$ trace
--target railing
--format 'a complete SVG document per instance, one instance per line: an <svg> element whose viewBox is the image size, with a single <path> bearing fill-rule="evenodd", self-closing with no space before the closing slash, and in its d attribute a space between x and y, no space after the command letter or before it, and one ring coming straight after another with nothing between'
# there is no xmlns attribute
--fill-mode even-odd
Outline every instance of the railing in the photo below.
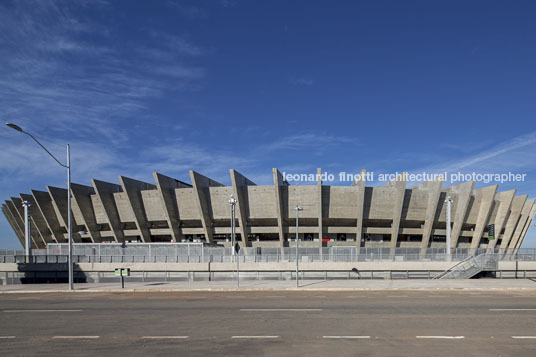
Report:
<svg viewBox="0 0 536 357"><path fill-rule="evenodd" d="M484 253L477 256L471 256L455 265L444 272L436 276L434 279L463 279L470 278L482 271L493 271L498 269L498 254L492 254Z"/></svg>
<svg viewBox="0 0 536 357"><path fill-rule="evenodd" d="M201 254L183 255L92 255L73 255L73 263L113 263L117 262L142 263L199 263L212 262L219 263L232 262L237 258L227 253L227 249L221 247L226 251L199 252ZM335 254L331 252L327 254L307 254L306 252L299 255L299 262L354 262L403 261L407 262L422 261L447 261L447 255L438 253L423 259L419 254L396 255L386 254ZM474 257L467 254L452 254L450 261L454 263L459 262L458 265L462 265L468 261L484 270L494 270L502 256L498 254L487 254L483 253ZM249 254L241 250L238 259L242 262L267 263L274 262L296 262L295 251L284 251L278 254ZM44 254L33 254L28 262L35 263L67 263L68 256L63 254L50 255ZM22 252L0 252L0 263L25 263L26 258ZM524 261L536 261L536 255L530 254L522 254L520 255L511 255L508 260L513 260L517 257Z"/></svg>

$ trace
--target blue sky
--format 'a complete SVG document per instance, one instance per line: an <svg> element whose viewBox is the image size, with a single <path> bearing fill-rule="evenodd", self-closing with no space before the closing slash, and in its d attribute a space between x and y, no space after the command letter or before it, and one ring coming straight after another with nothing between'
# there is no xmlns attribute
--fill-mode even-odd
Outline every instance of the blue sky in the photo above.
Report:
<svg viewBox="0 0 536 357"><path fill-rule="evenodd" d="M512 172L528 174L525 182L501 184L499 190L518 189L518 193L536 197L536 40L535 1L183 1L1 1L0 6L0 115L3 122L14 122L35 135L60 158L64 157L66 142L72 145L73 182L89 184L91 178L118 182L118 174L152 182L153 170L189 182L188 170L193 169L223 183L230 184L228 168L237 169L258 184L272 184L271 167L292 173L315 173L318 166L329 172L357 172L434 171L494 173ZM0 194L2 201L21 192L53 186L65 187L65 172L30 139L4 126L0 131ZM0 247L14 249L21 246L2 214L0 218ZM536 247L536 230L532 227L522 247Z"/></svg>

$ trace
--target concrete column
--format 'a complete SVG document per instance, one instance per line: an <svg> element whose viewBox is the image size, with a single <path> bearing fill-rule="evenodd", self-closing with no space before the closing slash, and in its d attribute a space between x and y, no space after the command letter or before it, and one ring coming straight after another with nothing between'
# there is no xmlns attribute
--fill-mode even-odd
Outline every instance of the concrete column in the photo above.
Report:
<svg viewBox="0 0 536 357"><path fill-rule="evenodd" d="M36 235L38 235L40 239L37 239L39 248L45 248L47 244L53 242L53 238L46 225L40 211L37 207L32 195L26 194L20 194L22 200L30 202L31 207L30 212L32 228L32 231L36 231Z"/></svg>
<svg viewBox="0 0 536 357"><path fill-rule="evenodd" d="M525 225L529 218L530 213L535 200L531 199L526 201L523 207L519 221L517 225L514 233L510 242L509 249L515 249L519 240L521 239L521 235Z"/></svg>
<svg viewBox="0 0 536 357"><path fill-rule="evenodd" d="M122 190L121 186L115 184L92 179L92 185L95 190L98 200L100 200L105 213L107 220L116 242L123 242L125 238L122 226L113 194L116 192L121 192Z"/></svg>
<svg viewBox="0 0 536 357"><path fill-rule="evenodd" d="M274 189L276 206L276 210L278 226L278 232L280 240L280 246L284 247L286 244L284 233L284 218L288 218L283 216L285 209L285 198L283 194L283 188L289 185L284 179L282 175L277 168L273 168Z"/></svg>
<svg viewBox="0 0 536 357"><path fill-rule="evenodd" d="M72 183L71 184L71 189L73 197L72 204L73 211L79 211L79 217L81 217L82 221L81 223L85 226L86 231L93 243L98 243L102 242L99 226L96 221L96 217L91 199L91 195L95 195L95 191L93 187Z"/></svg>
<svg viewBox="0 0 536 357"><path fill-rule="evenodd" d="M324 231L323 226L323 208L322 181L322 177L321 179L322 172L321 168L317 168L317 200L318 208L317 206L318 214L318 229L319 243L319 247L323 247L323 243L322 240Z"/></svg>
<svg viewBox="0 0 536 357"><path fill-rule="evenodd" d="M2 205L2 211L4 214L10 225L14 231L22 246L24 246L24 234L17 222L13 216L8 206L6 200L6 203Z"/></svg>
<svg viewBox="0 0 536 357"><path fill-rule="evenodd" d="M238 219L241 232L242 242L246 247L251 245L248 238L249 230L247 220L249 210L248 205L248 201L247 186L254 186L255 184L244 176L239 173L233 169L230 169L230 173L233 190L234 194L237 199L237 205Z"/></svg>
<svg viewBox="0 0 536 357"><path fill-rule="evenodd" d="M479 189L475 191L475 199L480 201L480 204L476 223L471 242L470 250L470 254L474 255L479 247L483 232L488 223L489 216L490 216L494 201L495 195L497 191L498 185L491 185L493 186L484 187Z"/></svg>
<svg viewBox="0 0 536 357"><path fill-rule="evenodd" d="M43 218L46 225L50 231L52 235L53 240L58 243L63 243L67 241L66 237L64 235L57 216L54 209L50 195L48 192L42 191L32 190L31 192L37 207Z"/></svg>
<svg viewBox="0 0 536 357"><path fill-rule="evenodd" d="M137 228L140 233L141 238L143 242L151 242L151 237L149 227L141 194L141 190L156 190L156 186L148 183L129 178L122 176L118 176L123 190L126 194L128 198L128 202L133 214Z"/></svg>
<svg viewBox="0 0 536 357"><path fill-rule="evenodd" d="M356 210L356 215L357 219L356 224L356 241L357 253L359 256L360 252L361 241L363 237L362 230L363 232L363 223L364 203L366 184L366 169L361 170L361 175L360 180L353 181L352 185L356 190L357 197Z"/></svg>
<svg viewBox="0 0 536 357"><path fill-rule="evenodd" d="M194 190L194 194L197 204L205 236L206 242L213 243L213 235L212 220L210 212L210 202L209 187L221 187L223 185L200 174L194 171L190 170L190 177Z"/></svg>
<svg viewBox="0 0 536 357"><path fill-rule="evenodd" d="M399 230L400 230L400 224L405 194L406 186L406 173L401 174L403 175L398 175L395 180L387 183L384 187L391 187L393 190L393 203L392 224L391 229L390 256L394 257L396 249Z"/></svg>
<svg viewBox="0 0 536 357"><path fill-rule="evenodd" d="M502 230L506 223L507 218L516 192L516 190L506 191L500 192L495 195L496 204L498 204L497 212L494 219L493 223L495 226L495 239L489 241L488 246L488 251L491 252L494 250L498 240L501 235Z"/></svg>
<svg viewBox="0 0 536 357"><path fill-rule="evenodd" d="M180 218L180 214L177 203L177 199L175 191L176 188L189 188L193 187L190 185L159 173L153 172L154 179L156 183L164 209L165 214L172 238L173 242L181 242L184 238L181 229L179 228Z"/></svg>
<svg viewBox="0 0 536 357"><path fill-rule="evenodd" d="M443 181L428 181L417 187L417 189L422 189L428 191L427 206L422 234L421 249L420 256L422 258L426 256L434 221L435 221L438 214L440 202L441 192ZM441 201L441 205L443 204Z"/></svg>
<svg viewBox="0 0 536 357"><path fill-rule="evenodd" d="M510 242L514 233L516 225L518 221L521 214L521 210L522 210L528 196L529 195L522 195L520 196L515 196L513 199L512 204L506 224L505 232L504 233L500 247L503 251L509 248Z"/></svg>
<svg viewBox="0 0 536 357"><path fill-rule="evenodd" d="M451 187L449 187L449 191L458 194L454 203L455 207L453 222L453 227L451 233L451 249L456 250L460 233L462 228L469 203L470 203L474 186L475 181L467 181Z"/></svg>

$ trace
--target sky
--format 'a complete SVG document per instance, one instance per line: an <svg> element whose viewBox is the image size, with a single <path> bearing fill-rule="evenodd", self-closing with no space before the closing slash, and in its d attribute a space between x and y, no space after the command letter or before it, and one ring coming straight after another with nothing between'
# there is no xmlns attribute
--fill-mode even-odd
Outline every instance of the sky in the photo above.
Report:
<svg viewBox="0 0 536 357"><path fill-rule="evenodd" d="M315 173L318 167L335 175L334 185L349 185L337 180L339 172L358 173L362 168L377 174L398 172L505 173L527 174L524 181L499 183L499 192L512 189L536 199L536 20L536 1L246 1L242 0L154 1L73 0L63 1L0 1L0 121L15 123L37 137L59 160L65 160L65 144L71 144L73 182L90 185L91 178L118 183L119 174L152 183L154 170L189 183L188 170L195 170L222 183L230 185L229 168L236 169L257 184L273 184L272 167L291 174ZM66 187L66 172L29 138L3 125L0 129L0 196L3 201L31 189L44 190L48 186ZM22 248L4 216L0 214L0 249ZM531 227L522 247L536 247L536 228ZM477 182L476 188L496 183Z"/></svg>

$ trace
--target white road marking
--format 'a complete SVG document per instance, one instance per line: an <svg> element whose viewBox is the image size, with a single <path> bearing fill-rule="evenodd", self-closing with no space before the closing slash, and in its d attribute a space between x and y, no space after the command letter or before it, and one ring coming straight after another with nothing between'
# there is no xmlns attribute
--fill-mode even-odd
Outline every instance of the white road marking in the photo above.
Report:
<svg viewBox="0 0 536 357"><path fill-rule="evenodd" d="M462 339L465 337L463 336L416 336L416 338L421 339Z"/></svg>
<svg viewBox="0 0 536 357"><path fill-rule="evenodd" d="M512 338L517 339L536 339L536 336L512 336Z"/></svg>
<svg viewBox="0 0 536 357"><path fill-rule="evenodd" d="M190 337L188 336L143 336L140 338L145 339L186 339Z"/></svg>
<svg viewBox="0 0 536 357"><path fill-rule="evenodd" d="M370 339L370 336L323 336L323 338L328 339Z"/></svg>
<svg viewBox="0 0 536 357"><path fill-rule="evenodd" d="M3 310L3 312L8 313L27 312L31 312L29 313L36 312L80 312L84 310L69 310L61 309L63 310L58 309L54 310L55 309L46 309L48 310L42 309L43 310L36 309L32 309L34 310Z"/></svg>
<svg viewBox="0 0 536 357"><path fill-rule="evenodd" d="M408 295L390 295L386 297L397 297L395 298L402 297L408 297Z"/></svg>
<svg viewBox="0 0 536 357"><path fill-rule="evenodd" d="M16 337L14 336L0 336L0 339L13 339Z"/></svg>
<svg viewBox="0 0 536 357"><path fill-rule="evenodd" d="M309 309L305 308L301 309L295 308L273 308L271 309L240 309L240 311L245 311L252 312L256 311L257 312L266 312L285 311L323 311L323 309Z"/></svg>
<svg viewBox="0 0 536 357"><path fill-rule="evenodd" d="M280 336L233 336L230 338L235 339L271 339L280 338Z"/></svg>
<svg viewBox="0 0 536 357"><path fill-rule="evenodd" d="M101 337L99 336L54 336L51 338L56 339L97 339Z"/></svg>
<svg viewBox="0 0 536 357"><path fill-rule="evenodd" d="M536 311L536 309L530 308L522 309L524 308L500 308L496 309L489 309L489 311Z"/></svg>

